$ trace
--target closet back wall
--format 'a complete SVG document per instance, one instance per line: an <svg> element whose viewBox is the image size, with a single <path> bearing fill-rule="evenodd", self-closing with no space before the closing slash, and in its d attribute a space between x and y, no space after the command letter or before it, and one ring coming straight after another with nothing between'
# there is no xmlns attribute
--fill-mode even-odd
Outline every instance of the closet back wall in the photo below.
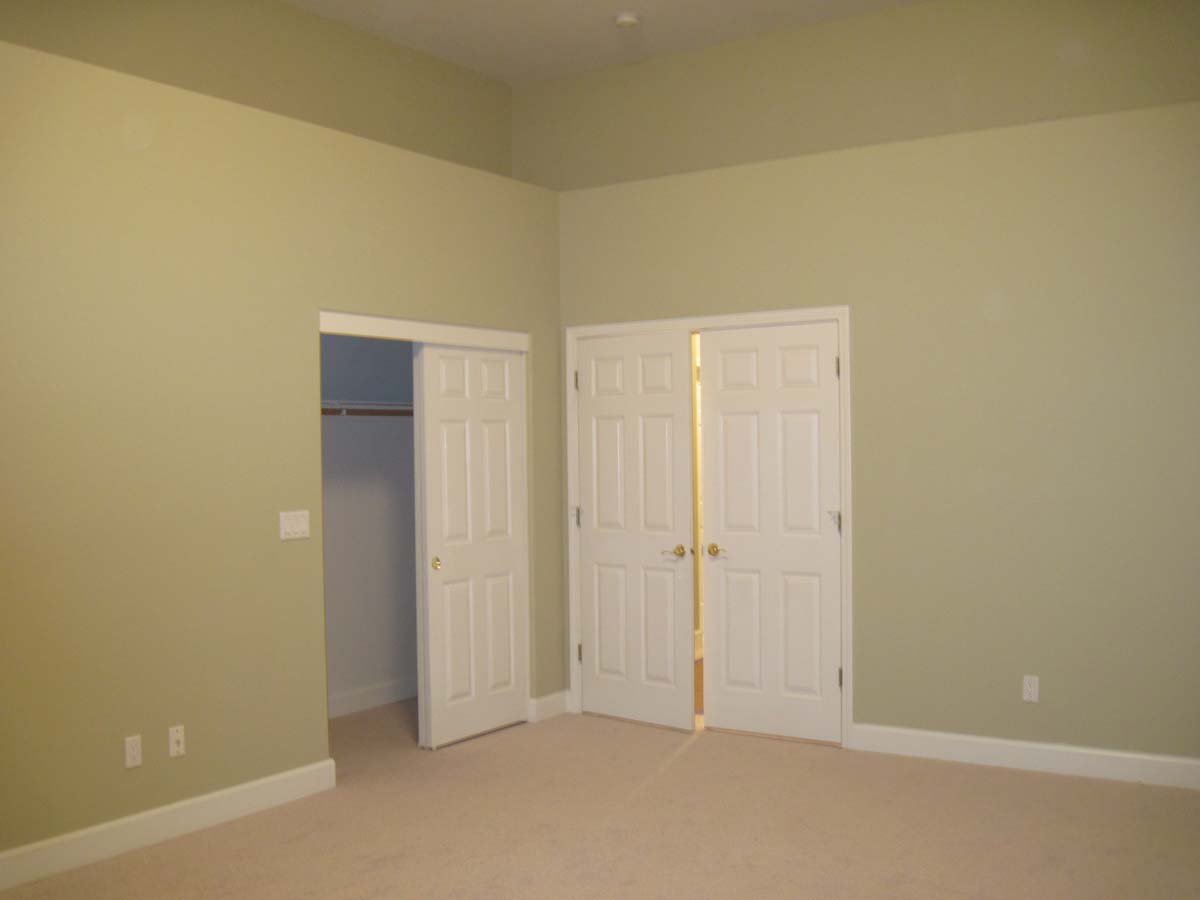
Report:
<svg viewBox="0 0 1200 900"><path fill-rule="evenodd" d="M414 539L413 419L407 416L325 416L322 420L325 589L328 703L331 718L417 695ZM322 403L361 402L412 404L412 344L403 342L325 335L321 337Z"/></svg>

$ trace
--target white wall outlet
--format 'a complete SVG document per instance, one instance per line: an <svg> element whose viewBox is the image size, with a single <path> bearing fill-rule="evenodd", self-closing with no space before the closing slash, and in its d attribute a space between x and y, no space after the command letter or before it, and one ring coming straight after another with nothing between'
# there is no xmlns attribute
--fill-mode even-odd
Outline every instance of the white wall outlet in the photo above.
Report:
<svg viewBox="0 0 1200 900"><path fill-rule="evenodd" d="M1035 675L1026 675L1023 677L1022 690L1022 701L1027 702L1035 703L1039 702L1039 677Z"/></svg>
<svg viewBox="0 0 1200 900"><path fill-rule="evenodd" d="M169 756L172 758L185 755L185 733L183 724L171 726L168 731L168 742Z"/></svg>
<svg viewBox="0 0 1200 900"><path fill-rule="evenodd" d="M125 768L132 768L141 766L142 760L141 735L136 735L128 736L124 739L125 761Z"/></svg>
<svg viewBox="0 0 1200 900"><path fill-rule="evenodd" d="M310 535L309 510L296 510L294 511L284 511L279 513L280 540L292 540L308 538Z"/></svg>

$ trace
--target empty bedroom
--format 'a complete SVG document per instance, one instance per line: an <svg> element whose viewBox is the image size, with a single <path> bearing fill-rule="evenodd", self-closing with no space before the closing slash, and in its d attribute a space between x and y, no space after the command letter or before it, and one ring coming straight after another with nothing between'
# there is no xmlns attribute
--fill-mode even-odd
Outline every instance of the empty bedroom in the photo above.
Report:
<svg viewBox="0 0 1200 900"><path fill-rule="evenodd" d="M0 509L0 899L259 898L1113 898L1200 898L1200 61L1200 4L1175 0L579 0L3 0L0 4Z"/></svg>

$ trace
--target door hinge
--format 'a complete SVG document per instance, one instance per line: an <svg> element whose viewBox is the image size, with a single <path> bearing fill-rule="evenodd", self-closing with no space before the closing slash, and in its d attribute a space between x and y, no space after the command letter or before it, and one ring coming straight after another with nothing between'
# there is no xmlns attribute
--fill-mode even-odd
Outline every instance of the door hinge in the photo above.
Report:
<svg viewBox="0 0 1200 900"><path fill-rule="evenodd" d="M840 511L830 511L829 515L836 525L839 535L842 535L843 523L842 512Z"/></svg>
<svg viewBox="0 0 1200 900"><path fill-rule="evenodd" d="M582 663L582 643L577 643L577 658L578 662Z"/></svg>
<svg viewBox="0 0 1200 900"><path fill-rule="evenodd" d="M581 527L581 507L576 506L574 510L574 515L575 523L577 527Z"/></svg>
<svg viewBox="0 0 1200 900"><path fill-rule="evenodd" d="M580 390L580 375L578 369L574 373L574 386L577 391Z"/></svg>
<svg viewBox="0 0 1200 900"><path fill-rule="evenodd" d="M840 378L841 371L840 362L840 356L835 356L835 373L838 378Z"/></svg>
<svg viewBox="0 0 1200 900"><path fill-rule="evenodd" d="M843 670L840 666L838 672L838 685L840 689L843 685Z"/></svg>

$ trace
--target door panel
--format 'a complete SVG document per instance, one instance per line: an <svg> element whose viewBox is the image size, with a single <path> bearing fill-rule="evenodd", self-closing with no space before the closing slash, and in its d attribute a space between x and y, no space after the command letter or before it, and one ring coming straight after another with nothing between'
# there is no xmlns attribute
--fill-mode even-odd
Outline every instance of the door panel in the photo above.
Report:
<svg viewBox="0 0 1200 900"><path fill-rule="evenodd" d="M624 418L620 416L598 416L592 421L594 471L591 501L596 529L624 530L624 461L625 457Z"/></svg>
<svg viewBox="0 0 1200 900"><path fill-rule="evenodd" d="M701 335L701 405L704 515L705 673L705 723L717 727L831 741L841 741L841 700L838 679L841 643L841 542L836 515L840 508L839 403L836 368L838 336L835 322L709 332Z"/></svg>
<svg viewBox="0 0 1200 900"><path fill-rule="evenodd" d="M424 473L418 491L425 538L419 566L425 599L420 626L424 640L423 675L420 709L422 746L435 747L528 718L528 551L526 533L525 372L523 355L424 345L418 349L417 372L421 402L417 407L418 446L423 451Z"/></svg>
<svg viewBox="0 0 1200 900"><path fill-rule="evenodd" d="M672 480L669 476L673 463L672 435L674 426L672 416L644 416L640 418L641 444L639 479L641 494L642 532L647 533L657 533L673 537L676 531Z"/></svg>
<svg viewBox="0 0 1200 900"><path fill-rule="evenodd" d="M780 458L789 461L782 473L784 507L782 527L785 533L813 535L819 531L820 523L819 503L820 499L820 477L819 414L812 412L786 412L781 414L781 439Z"/></svg>
<svg viewBox="0 0 1200 900"><path fill-rule="evenodd" d="M512 688L515 668L514 647L515 620L511 592L512 578L508 575L488 578L486 582L489 647L489 669L488 690L493 692Z"/></svg>
<svg viewBox="0 0 1200 900"><path fill-rule="evenodd" d="M439 467L444 476L440 479L442 507L442 534L446 543L466 543L470 541L470 519L469 510L471 490L471 473L468 465L469 455L469 434L467 421L451 421L440 422L441 440L437 450L440 456Z"/></svg>
<svg viewBox="0 0 1200 900"><path fill-rule="evenodd" d="M583 653L582 704L584 710L688 729L693 728L692 609L693 579L691 556L675 556L674 547L691 544L691 388L689 335L671 333L581 340L579 363L580 380L579 433L581 499L580 582Z"/></svg>
<svg viewBox="0 0 1200 900"><path fill-rule="evenodd" d="M724 688L758 690L761 686L761 632L760 573L752 571L726 571L722 573L724 590L719 594L725 627L726 664L722 671Z"/></svg>
<svg viewBox="0 0 1200 900"><path fill-rule="evenodd" d="M783 663L783 692L791 694L819 695L820 677L820 580L818 576L784 574L783 579L783 616L784 626L781 631Z"/></svg>
<svg viewBox="0 0 1200 900"><path fill-rule="evenodd" d="M722 414L720 421L718 453L720 458L721 516L720 520L724 531L754 534L759 532L759 413L751 411Z"/></svg>
<svg viewBox="0 0 1200 900"><path fill-rule="evenodd" d="M511 493L509 433L509 423L503 420L482 422L483 444L485 486L484 495L486 504L484 518L486 539L492 540L511 538L511 519L510 515Z"/></svg>
<svg viewBox="0 0 1200 900"><path fill-rule="evenodd" d="M627 605L626 570L624 566L598 564L594 565L596 589L596 638L598 650L594 655L596 674L624 679L626 674L626 632L625 621Z"/></svg>
<svg viewBox="0 0 1200 900"><path fill-rule="evenodd" d="M445 621L445 634L446 698L449 703L470 699L474 693L474 609L473 586L469 580L444 583L443 590Z"/></svg>
<svg viewBox="0 0 1200 900"><path fill-rule="evenodd" d="M648 683L657 683L668 687L674 684L674 631L676 596L676 574L672 568L648 568L643 570L642 601L642 678Z"/></svg>

